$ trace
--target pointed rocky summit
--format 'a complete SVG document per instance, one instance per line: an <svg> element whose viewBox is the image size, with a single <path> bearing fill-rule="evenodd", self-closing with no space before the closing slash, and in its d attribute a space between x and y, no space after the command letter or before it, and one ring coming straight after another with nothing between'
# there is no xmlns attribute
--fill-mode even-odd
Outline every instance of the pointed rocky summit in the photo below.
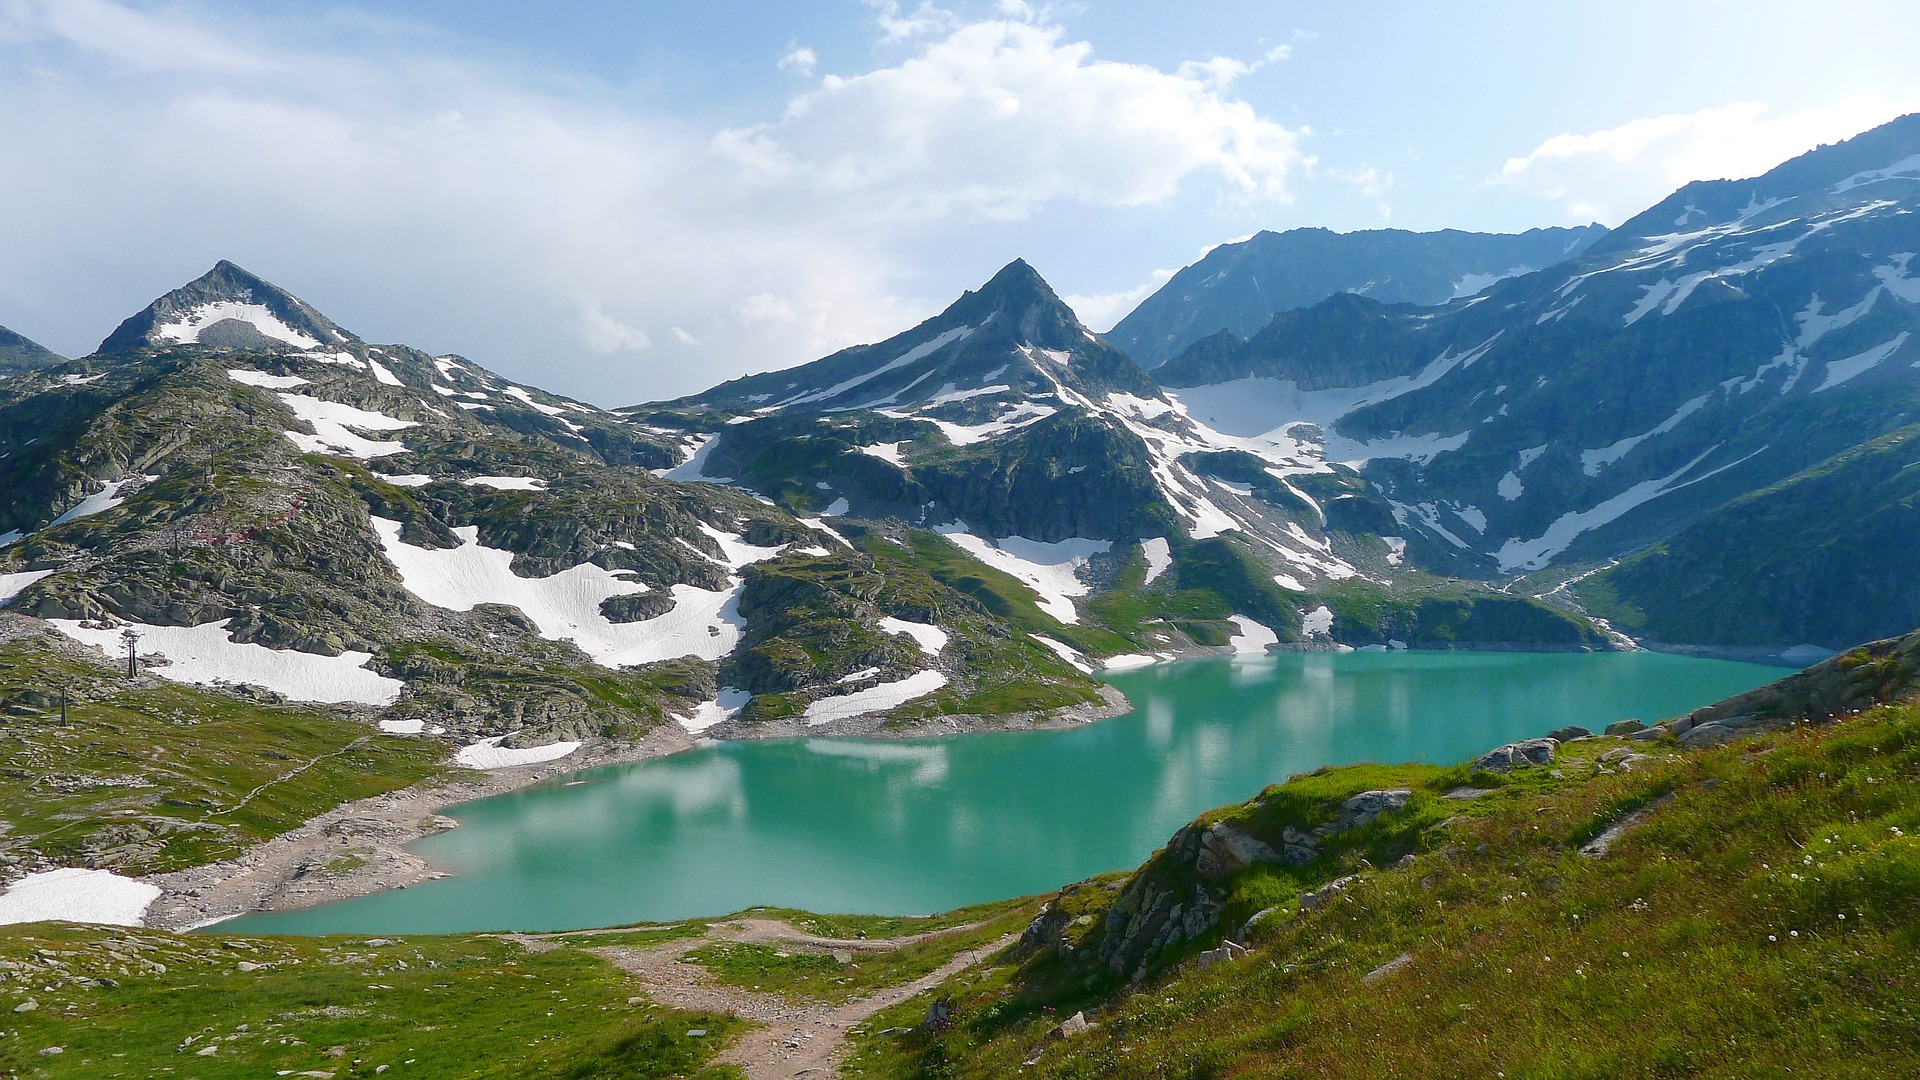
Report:
<svg viewBox="0 0 1920 1080"><path fill-rule="evenodd" d="M224 259L207 274L163 296L123 323L102 343L98 351L104 354L188 344L254 349L282 347L313 348L359 340L300 299Z"/></svg>

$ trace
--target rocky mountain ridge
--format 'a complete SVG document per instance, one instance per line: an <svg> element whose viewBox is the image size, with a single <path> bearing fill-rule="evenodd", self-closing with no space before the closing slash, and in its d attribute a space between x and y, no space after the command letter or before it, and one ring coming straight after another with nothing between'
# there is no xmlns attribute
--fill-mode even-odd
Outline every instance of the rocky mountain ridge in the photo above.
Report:
<svg viewBox="0 0 1920 1080"><path fill-rule="evenodd" d="M1322 228L1299 228L1280 233L1266 231L1212 248L1200 261L1182 269L1112 328L1105 336L1149 371L1157 368L1203 338L1225 333L1242 340L1261 330L1275 314L1309 307L1342 294L1360 295L1388 304L1435 305L1478 293L1496 281L1547 267L1579 254L1606 234L1606 228L1594 224L1576 228L1542 228L1518 234L1492 234L1445 230L1420 233L1391 229L1336 233Z"/></svg>

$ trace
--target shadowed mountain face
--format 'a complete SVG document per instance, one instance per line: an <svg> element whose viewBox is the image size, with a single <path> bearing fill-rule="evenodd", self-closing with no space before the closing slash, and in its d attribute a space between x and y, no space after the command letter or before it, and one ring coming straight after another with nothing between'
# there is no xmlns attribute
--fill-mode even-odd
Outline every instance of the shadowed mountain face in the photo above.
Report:
<svg viewBox="0 0 1920 1080"><path fill-rule="evenodd" d="M1846 456L1920 420L1920 167L1920 117L1908 117L1836 146L1824 147L1751 180L1691 184L1571 260L1435 308L1392 306L1349 295L1279 316L1247 340L1202 340L1154 372L1194 419L1243 437L1288 430L1307 436L1328 459L1355 463L1389 505L1419 560L1466 574L1502 575L1589 566L1657 545L1696 524L1682 548L1653 547L1633 563L1582 586L1633 630L1670 641L1803 640L1834 647L1904 629L1910 603L1896 601L1860 626L1792 612L1826 588L1899 574L1885 545L1850 543L1842 534L1882 536L1910 497L1891 476L1857 489L1831 480L1836 475L1878 476L1889 470ZM1680 593L1714 596L1722 611L1710 620L1673 611L1683 564L1693 584ZM1762 621L1744 619L1733 592L1778 614ZM1774 494L1735 513L1734 501L1792 483L1793 496ZM1881 462L1901 453L1899 440L1868 455Z"/></svg>
<svg viewBox="0 0 1920 1080"><path fill-rule="evenodd" d="M21 335L4 327L0 327L0 377L17 372L34 370L63 363L65 358Z"/></svg>
<svg viewBox="0 0 1920 1080"><path fill-rule="evenodd" d="M1315 228L1259 233L1245 240L1216 247L1197 263L1182 269L1105 336L1147 369L1157 368L1201 339L1223 332L1243 340L1263 328L1276 314L1310 306L1347 292L1389 304L1434 305L1477 293L1496 281L1550 266L1579 254L1606 234L1603 226L1538 229L1515 235L1448 231L1420 233L1392 229L1341 233Z"/></svg>

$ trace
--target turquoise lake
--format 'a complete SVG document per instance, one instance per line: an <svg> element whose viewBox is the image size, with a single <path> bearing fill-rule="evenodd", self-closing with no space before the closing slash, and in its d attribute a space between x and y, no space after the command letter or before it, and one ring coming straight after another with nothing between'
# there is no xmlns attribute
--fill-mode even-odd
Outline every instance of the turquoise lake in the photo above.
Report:
<svg viewBox="0 0 1920 1080"><path fill-rule="evenodd" d="M717 915L761 905L876 914L930 913L980 901L1041 892L1098 873L1135 866L1198 812L1246 798L1298 771L1363 761L1455 763L1505 742L1575 723L1596 730L1621 718L1662 719L1780 678L1781 668L1642 652L1585 654L1393 652L1292 654L1188 661L1118 674L1110 679L1136 706L1120 718L1062 731L962 735L911 741L812 739L714 744L653 761L594 769L453 809L461 827L423 840L411 849L455 876L404 889L287 913L246 916L220 925L222 932L398 934L498 929L549 930Z"/></svg>

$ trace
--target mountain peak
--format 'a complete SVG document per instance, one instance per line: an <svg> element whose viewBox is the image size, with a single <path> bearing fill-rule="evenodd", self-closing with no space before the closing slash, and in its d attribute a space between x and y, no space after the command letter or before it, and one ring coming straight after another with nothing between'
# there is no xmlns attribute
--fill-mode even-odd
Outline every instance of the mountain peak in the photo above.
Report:
<svg viewBox="0 0 1920 1080"><path fill-rule="evenodd" d="M123 323L100 345L99 353L123 352L142 348L192 344L256 349L282 347L311 348L359 340L302 300L224 258L206 274L166 294Z"/></svg>
<svg viewBox="0 0 1920 1080"><path fill-rule="evenodd" d="M13 372L31 370L50 366L64 362L64 358L33 341L0 325L0 376Z"/></svg>
<svg viewBox="0 0 1920 1080"><path fill-rule="evenodd" d="M1063 302L1043 277L1023 259L1014 259L978 289L965 293L940 316L941 321L977 327L991 320L1001 322L1016 341L1041 348L1063 349L1077 347L1091 336L1070 307Z"/></svg>

